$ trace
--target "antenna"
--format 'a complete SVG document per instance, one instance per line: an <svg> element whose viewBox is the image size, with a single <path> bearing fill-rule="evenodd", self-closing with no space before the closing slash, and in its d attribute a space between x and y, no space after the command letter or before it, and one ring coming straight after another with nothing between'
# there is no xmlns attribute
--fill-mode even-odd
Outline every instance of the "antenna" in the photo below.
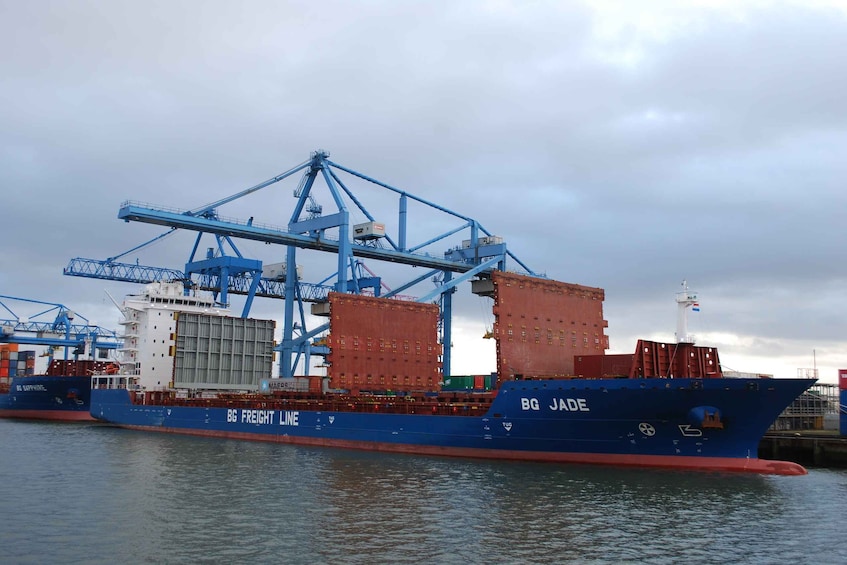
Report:
<svg viewBox="0 0 847 565"><path fill-rule="evenodd" d="M677 343L684 343L695 344L695 336L688 333L687 321L688 309L689 307L699 312L699 307L697 295L695 292L689 290L686 280L682 280L682 291L677 293L676 300L678 305L677 326L676 337Z"/></svg>

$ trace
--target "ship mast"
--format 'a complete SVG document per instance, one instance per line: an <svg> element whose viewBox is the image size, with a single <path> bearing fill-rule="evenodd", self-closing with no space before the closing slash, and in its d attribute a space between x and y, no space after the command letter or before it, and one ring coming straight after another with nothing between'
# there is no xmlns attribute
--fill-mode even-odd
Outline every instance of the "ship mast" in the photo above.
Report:
<svg viewBox="0 0 847 565"><path fill-rule="evenodd" d="M683 290L677 293L676 300L678 305L677 326L676 337L677 343L686 343L695 344L695 336L688 333L687 318L689 308L693 308L699 310L698 298L695 292L688 290L687 280L683 280L682 285Z"/></svg>

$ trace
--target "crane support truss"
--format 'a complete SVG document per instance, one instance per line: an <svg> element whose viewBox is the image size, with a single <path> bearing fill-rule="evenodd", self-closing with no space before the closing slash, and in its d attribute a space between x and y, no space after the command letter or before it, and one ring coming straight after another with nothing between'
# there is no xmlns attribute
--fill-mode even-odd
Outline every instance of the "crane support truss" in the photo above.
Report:
<svg viewBox="0 0 847 565"><path fill-rule="evenodd" d="M157 281L176 281L185 280L185 273L179 270L135 264L114 262L109 260L101 260L82 258L72 258L62 273L66 275L117 281L146 284Z"/></svg>

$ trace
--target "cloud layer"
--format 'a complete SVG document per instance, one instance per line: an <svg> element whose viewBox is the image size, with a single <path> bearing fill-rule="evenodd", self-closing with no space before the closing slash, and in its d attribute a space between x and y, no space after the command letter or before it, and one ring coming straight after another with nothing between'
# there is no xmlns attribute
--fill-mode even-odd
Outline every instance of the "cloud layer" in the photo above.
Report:
<svg viewBox="0 0 847 565"><path fill-rule="evenodd" d="M720 343L724 362L736 369L793 375L796 368L818 364L823 378L834 383L836 368L847 367L844 285L847 276L840 225L847 203L845 190L847 11L823 3L642 3L404 2L16 2L0 0L0 73L0 172L6 240L0 251L0 293L62 302L99 312L104 325L112 325L98 282L62 277L61 269L71 257L111 258L165 230L115 220L120 202L130 199L190 209L237 192L305 160L313 149L327 148L340 163L479 220L532 268L560 280L604 287L613 350L630 351L637 337L674 335L674 294L684 277L701 293L703 309L691 322L693 331ZM287 223L294 201L288 184L235 204L220 213L280 225ZM176 236L128 259L178 268L187 259L193 238ZM357 184L369 206L395 223L397 203ZM421 211L412 230L423 241L436 234L443 220ZM263 246L245 243L245 251L276 261ZM107 282L117 297L132 289ZM475 316L479 306L459 306L462 314Z"/></svg>

